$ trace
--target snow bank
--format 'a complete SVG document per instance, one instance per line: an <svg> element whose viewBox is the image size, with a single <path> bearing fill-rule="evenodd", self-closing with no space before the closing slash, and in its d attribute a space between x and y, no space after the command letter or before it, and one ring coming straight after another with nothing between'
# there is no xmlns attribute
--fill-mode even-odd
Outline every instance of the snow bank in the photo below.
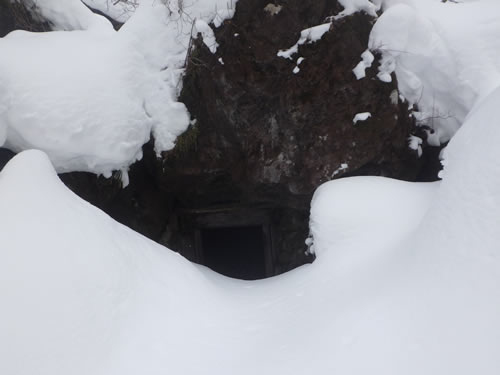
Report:
<svg viewBox="0 0 500 375"><path fill-rule="evenodd" d="M467 114L479 99L484 97L500 84L500 24L499 20L500 4L497 0L484 0L472 2L443 2L430 0L385 0L384 5L385 11L375 24L370 36L369 50L382 52L379 78L384 81L391 81L390 74L394 71L398 79L399 90L411 106L416 104L421 113L417 114L420 123L431 127L435 132L429 132L429 142L434 145L448 141L463 122Z"/></svg>
<svg viewBox="0 0 500 375"><path fill-rule="evenodd" d="M199 28L192 28L192 20L206 27L202 30L209 38L211 30L208 24L213 21L219 24L226 18L232 16L232 10L223 0L201 0L190 3L172 2L165 4L161 1L143 0L133 15L119 32L114 32L111 25L105 18L95 15L80 2L75 0L64 2L64 7L56 0L44 0L36 3L43 14L60 29L76 31L68 32L32 33L17 31L0 40L0 142L16 152L27 149L40 149L47 153L58 172L87 171L110 176L113 170L121 170L126 184L128 166L142 157L142 145L154 134L156 153L172 149L176 139L189 125L189 116L184 105L176 100L181 88L181 80L192 31L197 32Z"/></svg>
<svg viewBox="0 0 500 375"><path fill-rule="evenodd" d="M500 366L500 304L497 297L500 280L499 232L497 226L500 215L498 148L500 133L495 119L500 98L500 88L474 111L447 150L444 178L442 183L416 184L375 177L341 179L324 184L315 192L311 210L311 229L317 261L282 276L255 282L232 280L195 265L113 221L109 217L74 195L59 181L46 156L38 151L23 152L14 158L0 174L0 299L3 303L0 312L0 373L11 374L188 374L261 374L416 374L496 375Z"/></svg>
<svg viewBox="0 0 500 375"><path fill-rule="evenodd" d="M20 32L12 33L0 40L0 75L4 89L0 94L1 101L5 103L0 114L0 126L6 129L8 147L17 152L32 148L46 150L59 173L77 170L110 175L112 170L125 168L141 156L141 146L149 140L151 123L144 109L145 101L144 94L148 77L142 57L114 33L105 35L86 31L39 33ZM39 61L33 63L34 54Z"/></svg>
<svg viewBox="0 0 500 375"><path fill-rule="evenodd" d="M75 196L59 181L46 156L39 151L27 151L16 156L0 174L1 243L0 254L0 295L2 302L0 313L0 350L3 354L0 372L8 374L139 374L189 374L212 373L232 375L237 367L239 374L324 373L337 366L331 358L332 349L343 339L333 333L338 329L334 318L339 310L347 307L335 290L346 283L340 283L346 263L337 256L329 260L325 252L319 252L319 262L283 276L258 282L245 282L228 279L193 264L111 220L108 216ZM412 217L416 212L393 205L406 218ZM381 189L370 193L372 197L380 197ZM383 188L389 188L398 182L389 181ZM360 222L350 223L361 229ZM376 187L379 180L374 180L372 187Z"/></svg>
<svg viewBox="0 0 500 375"><path fill-rule="evenodd" d="M0 313L0 351L2 355L0 374L69 374L158 373L148 371L147 363L143 363L142 371L113 372L113 368L120 367L123 360L117 355L125 344L136 337L141 325L148 325L148 317L141 309L141 300L155 289L163 289L162 295L163 313L173 309L180 312L189 307L189 290L195 286L199 292L206 289L199 283L203 278L199 270L177 254L168 251L115 222L103 213L75 196L60 182L47 157L39 151L26 151L15 157L0 174L1 243L0 250L0 294L2 299ZM170 330L161 334L177 336L182 341L180 328L186 325L172 320L173 316L164 321L158 320L158 326ZM153 317L158 306L151 298L144 307ZM157 267L166 263L170 264L168 274L163 274ZM150 341L145 350L157 353L154 342ZM188 319L195 319L192 311L183 311ZM188 283L183 286L180 280Z"/></svg>
<svg viewBox="0 0 500 375"><path fill-rule="evenodd" d="M497 122L497 109L500 103L499 87L473 111L446 150L443 180L440 185L429 186L427 193L416 185L402 186L398 189L384 185L388 180L380 180L379 189L362 179L339 180L324 185L316 192L312 207L312 228L315 248L320 258L333 257L355 281L348 279L354 286L344 291L352 296L354 309L335 317L339 330L335 332L340 338L333 350L337 370L350 374L497 374L500 364L497 353L500 347L500 303L497 298L500 279L500 264L498 220L500 213L498 146L500 134ZM404 220L400 211L391 212L386 203L402 205L420 212ZM432 200L432 189L437 189ZM364 361L355 361L361 355Z"/></svg>

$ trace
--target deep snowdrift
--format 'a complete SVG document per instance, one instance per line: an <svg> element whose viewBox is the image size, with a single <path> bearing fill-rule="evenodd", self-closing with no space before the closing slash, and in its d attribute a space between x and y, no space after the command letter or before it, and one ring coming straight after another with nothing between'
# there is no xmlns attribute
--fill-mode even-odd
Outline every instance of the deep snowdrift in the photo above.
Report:
<svg viewBox="0 0 500 375"><path fill-rule="evenodd" d="M448 147L443 183L414 184L379 178L353 178L328 183L318 189L312 204L311 227L318 261L279 277L257 282L245 282L228 279L193 264L111 220L108 216L76 197L60 183L47 158L38 151L25 152L14 158L0 175L0 225L2 229L0 256L1 302L0 372L11 374L249 374L304 373L381 374L497 374L500 367L500 304L497 290L500 280L500 257L498 253L500 205L499 186L500 167L495 158L500 135L495 119L500 99L500 89L495 91L472 115Z"/></svg>
<svg viewBox="0 0 500 375"><path fill-rule="evenodd" d="M355 283L357 276L335 255L331 259L322 253L316 264L284 276L259 282L242 282L224 278L202 267L191 264L181 257L116 223L103 213L75 196L58 179L47 158L39 152L27 151L14 158L0 174L0 201L2 236L0 255L0 277L2 308L0 312L0 350L6 357L0 363L0 372L12 374L162 374L166 373L185 374L271 374L284 372L302 374L312 370L321 374L337 365L330 358L333 345L337 343L335 316L337 310L353 309L345 299L346 277ZM393 205L395 217L402 221L403 232L414 226L425 210L432 188L388 180L360 179L367 192L376 189L365 196L366 202L390 198L381 189L397 194L402 200ZM384 223L394 226L398 221L387 216ZM406 201L415 202L414 210L407 210ZM385 239L380 236L372 240L381 246Z"/></svg>

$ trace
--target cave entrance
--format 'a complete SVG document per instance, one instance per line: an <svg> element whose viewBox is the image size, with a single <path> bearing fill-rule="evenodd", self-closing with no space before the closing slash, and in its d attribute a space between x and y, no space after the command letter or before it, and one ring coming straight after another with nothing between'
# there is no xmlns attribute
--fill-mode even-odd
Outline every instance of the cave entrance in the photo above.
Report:
<svg viewBox="0 0 500 375"><path fill-rule="evenodd" d="M235 204L220 205L198 208L182 208L178 211L179 219L179 225L178 234L184 234L184 246L177 246L173 243L173 248L179 248L184 256L197 263L204 265L221 274L234 278L248 280L261 279L276 275L275 264L275 252L273 248L273 233L272 217L273 207L263 206L250 206Z"/></svg>
<svg viewBox="0 0 500 375"><path fill-rule="evenodd" d="M265 233L262 226L243 226L241 227L206 228L200 230L201 240L201 246L203 254L203 263L210 268L217 272L230 277L247 280L252 280L265 278L267 274L266 270Z"/></svg>

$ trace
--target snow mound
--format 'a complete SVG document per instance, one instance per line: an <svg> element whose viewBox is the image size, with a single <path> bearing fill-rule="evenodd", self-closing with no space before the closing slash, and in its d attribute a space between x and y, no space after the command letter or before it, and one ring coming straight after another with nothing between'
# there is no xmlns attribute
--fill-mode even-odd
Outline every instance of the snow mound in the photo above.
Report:
<svg viewBox="0 0 500 375"><path fill-rule="evenodd" d="M436 145L449 141L463 122L467 114L480 99L484 97L500 84L500 24L499 20L500 2L493 0L485 0L470 2L444 2L429 0L388 0L384 2L385 10L374 26L370 36L369 45L370 50L382 52L379 78L384 81L390 81L392 72L396 73L400 91L410 106L417 105L420 112L418 119L420 124L429 126L432 130L429 134L429 144Z"/></svg>
<svg viewBox="0 0 500 375"><path fill-rule="evenodd" d="M232 375L237 367L239 374L313 373L326 373L337 366L332 353L343 338L334 334L339 329L333 317L339 316L339 309L350 309L338 287L350 285L344 282L346 262L341 262L336 249L321 251L315 264L276 278L255 282L246 282L228 279L196 265L124 227L73 194L60 182L47 157L39 151L26 151L13 158L0 174L0 225L2 229L0 255L0 295L2 302L0 313L0 350L3 354L0 372L8 374L139 374L188 374L212 373ZM390 190L394 183L397 190L409 184L368 178L365 192L380 183ZM416 212L393 205L404 218L412 218ZM364 229L360 222L351 220L352 229ZM370 192L373 198L381 197L382 189ZM359 252L348 254L346 259L360 256ZM409 193L408 201L421 202ZM410 227L418 220L403 221ZM330 223L322 220L328 233ZM194 349L196 360L191 357Z"/></svg>
<svg viewBox="0 0 500 375"><path fill-rule="evenodd" d="M335 348L338 352L334 360L338 369L348 369L349 374L466 374L475 373L495 375L500 367L500 360L497 354L500 347L500 304L497 297L500 278L500 262L498 220L500 213L498 145L500 135L497 114L500 103L499 87L471 113L446 150L443 182L429 185L426 192L414 184L401 185L399 189L389 188L387 180L381 180L378 186L371 186L363 179L338 180L324 185L316 192L311 213L314 247L322 259L332 257L340 269L347 273L352 286L344 293L351 293L355 309L339 317L337 335L342 338ZM399 202L401 206L420 211L414 216L403 216L391 207ZM364 361L356 361L361 352Z"/></svg>
<svg viewBox="0 0 500 375"><path fill-rule="evenodd" d="M182 303L174 296L168 297L176 288L182 296L182 291L194 286L199 274L197 268L176 254L168 251L115 222L105 214L78 198L61 183L45 154L38 151L26 151L15 157L0 174L0 208L2 212L1 222L0 277L2 308L0 312L0 351L2 355L0 370L1 374L111 374L110 367L117 366L118 359L114 355L121 345L134 335L133 317L138 314L139 300L145 292L145 274L151 283L158 276L156 267L167 259L172 268L162 279L165 290L165 308L171 305L182 310ZM183 286L174 279L189 281L191 286ZM154 301L149 301L149 308L155 310ZM174 322L165 322L169 327ZM155 350L151 345L148 350Z"/></svg>
<svg viewBox="0 0 500 375"><path fill-rule="evenodd" d="M181 87L181 79L192 34L202 30L212 48L217 48L209 22L219 24L235 12L223 0L198 0L191 3L144 0L119 32L115 32L105 18L95 15L79 1L73 0L62 4L54 0L42 0L36 3L40 12L62 30L75 30L44 33L13 32L0 40L0 143L17 152L28 149L40 149L47 153L58 172L86 171L109 176L113 170L121 170L126 185L128 166L142 157L142 147L153 133L157 154L174 148L176 139L189 125L189 115L184 105L177 100ZM191 26L196 21L197 29ZM33 63L34 54L38 60Z"/></svg>
<svg viewBox="0 0 500 375"><path fill-rule="evenodd" d="M143 70L147 69L142 56L115 33L105 35L85 31L38 33L19 32L12 33L0 40L0 76L4 89L0 91L0 98L4 104L0 111L0 127L5 129L7 137L6 146L16 152L33 148L44 150L48 153L58 172L76 171L89 171L109 176L112 170L125 168L141 157L141 146L149 140L152 122L145 112L146 99L144 95L148 76ZM38 62L33 64L32 55L37 55Z"/></svg>

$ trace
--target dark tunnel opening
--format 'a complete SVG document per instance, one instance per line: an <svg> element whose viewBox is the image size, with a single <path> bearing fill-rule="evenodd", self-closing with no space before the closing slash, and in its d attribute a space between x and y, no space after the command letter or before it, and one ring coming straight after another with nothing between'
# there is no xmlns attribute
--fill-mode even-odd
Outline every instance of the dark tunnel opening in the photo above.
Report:
<svg viewBox="0 0 500 375"><path fill-rule="evenodd" d="M247 280L261 279L266 277L266 261L264 232L262 226L244 226L240 227L206 228L201 229L201 244L203 255L203 264L217 272L230 277Z"/></svg>

